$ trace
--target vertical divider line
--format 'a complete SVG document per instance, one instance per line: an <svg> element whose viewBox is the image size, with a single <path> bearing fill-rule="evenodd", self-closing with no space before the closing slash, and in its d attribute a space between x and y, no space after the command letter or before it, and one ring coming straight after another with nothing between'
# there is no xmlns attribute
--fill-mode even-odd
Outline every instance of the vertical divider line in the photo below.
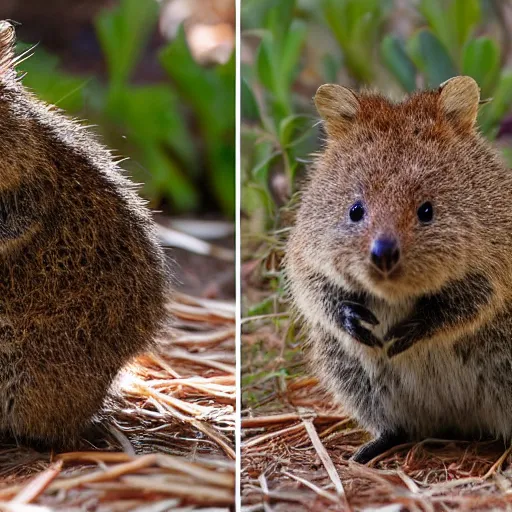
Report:
<svg viewBox="0 0 512 512"><path fill-rule="evenodd" d="M241 96L240 92L241 72L240 68L241 54L241 0L236 0L235 10L236 27L235 48L236 69L235 88L235 114L236 118L235 143L235 176L236 184L235 191L236 197L235 224L235 270L236 274L235 278L236 288L235 296L236 300L236 331L235 338L236 374L235 381L236 385L235 444L236 457L235 484L235 511L240 512L241 508L241 397L241 229L240 224L241 202L241 191L240 148L241 132L240 128L241 118Z"/></svg>

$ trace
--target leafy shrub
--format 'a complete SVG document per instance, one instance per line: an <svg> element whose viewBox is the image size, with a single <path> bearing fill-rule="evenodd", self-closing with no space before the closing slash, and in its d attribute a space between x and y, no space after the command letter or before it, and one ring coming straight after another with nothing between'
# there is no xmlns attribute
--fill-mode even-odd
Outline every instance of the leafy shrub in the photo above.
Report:
<svg viewBox="0 0 512 512"><path fill-rule="evenodd" d="M24 83L43 99L60 107L70 113L96 123L106 143L131 158L125 166L137 181L145 182L142 191L156 206L164 200L170 204L174 212L190 212L202 210L205 204L230 216L234 215L235 198L235 56L226 64L207 69L198 65L191 56L187 46L184 31L180 30L177 38L159 51L159 61L169 78L169 82L141 85L134 85L132 76L158 20L159 6L154 0L121 0L116 8L103 11L95 21L96 32L105 58L108 80L105 84L95 77L78 77L59 70L57 58L39 47L34 50L35 56L25 60L19 67L26 72ZM27 45L19 44L19 52L26 51Z"/></svg>
<svg viewBox="0 0 512 512"><path fill-rule="evenodd" d="M285 177L288 197L294 192L298 174L303 170L309 153L318 147L318 135L314 127L316 117L310 98L321 83L339 81L353 87L363 86L376 87L392 92L411 92L420 87L434 88L452 76L460 74L470 75L480 84L483 98L493 99L479 110L479 123L482 133L491 140L495 139L504 117L512 107L512 71L503 67L506 55L494 35L497 18L488 1L470 0L419 0L410 21L413 28L405 39L391 29L395 9L394 2L374 0L320 0L316 2L304 0L283 0L277 3L248 0L242 12L243 38L248 43L256 37L257 43L253 62L242 65L242 206L254 225L249 229L263 233L274 225L279 204L275 202L275 174ZM305 55L320 44L318 34L328 42L323 46L333 51L325 51L315 69L317 80L313 85L305 80L306 70Z"/></svg>

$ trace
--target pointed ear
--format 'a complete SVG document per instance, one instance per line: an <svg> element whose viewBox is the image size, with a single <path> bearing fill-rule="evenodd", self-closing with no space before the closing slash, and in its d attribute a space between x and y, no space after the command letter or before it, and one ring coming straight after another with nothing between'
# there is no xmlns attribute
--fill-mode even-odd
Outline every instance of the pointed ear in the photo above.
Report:
<svg viewBox="0 0 512 512"><path fill-rule="evenodd" d="M476 82L473 78L466 76L457 76L441 84L440 88L439 105L446 118L456 127L464 131L468 132L473 130L476 122L480 97L480 91Z"/></svg>
<svg viewBox="0 0 512 512"><path fill-rule="evenodd" d="M327 84L319 87L314 98L314 101L318 112L325 122L326 130L329 136L339 136L346 132L354 122L360 109L360 104L355 93L351 90L342 86L331 84Z"/></svg>
<svg viewBox="0 0 512 512"><path fill-rule="evenodd" d="M0 21L0 79L6 78L10 75L14 73L15 59L14 55L15 35L15 30L12 24L7 21Z"/></svg>

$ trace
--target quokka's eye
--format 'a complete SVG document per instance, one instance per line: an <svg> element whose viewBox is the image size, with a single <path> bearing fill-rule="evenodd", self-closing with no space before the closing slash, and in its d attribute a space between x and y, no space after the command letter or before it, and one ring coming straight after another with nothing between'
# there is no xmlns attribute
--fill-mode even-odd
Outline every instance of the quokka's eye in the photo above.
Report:
<svg viewBox="0 0 512 512"><path fill-rule="evenodd" d="M349 212L349 216L352 222L358 222L362 220L365 214L365 210L364 207L360 201L358 201L351 207Z"/></svg>
<svg viewBox="0 0 512 512"><path fill-rule="evenodd" d="M425 224L430 223L433 219L434 214L433 205L429 202L425 202L418 208L417 213L418 219L419 219L421 223Z"/></svg>

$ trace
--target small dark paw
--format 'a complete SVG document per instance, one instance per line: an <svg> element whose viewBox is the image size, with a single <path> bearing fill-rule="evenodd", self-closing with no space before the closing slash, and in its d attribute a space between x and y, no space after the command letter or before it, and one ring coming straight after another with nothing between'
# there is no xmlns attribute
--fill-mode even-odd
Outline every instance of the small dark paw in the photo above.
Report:
<svg viewBox="0 0 512 512"><path fill-rule="evenodd" d="M354 339L370 347L382 347L382 342L368 329L362 326L361 321L376 326L379 322L373 313L361 304L349 301L341 301L338 313L338 318L341 325Z"/></svg>
<svg viewBox="0 0 512 512"><path fill-rule="evenodd" d="M402 432L395 433L384 433L360 447L350 459L361 464L366 464L370 461L393 447L406 442L407 438Z"/></svg>
<svg viewBox="0 0 512 512"><path fill-rule="evenodd" d="M364 306L358 303L350 301L342 301L341 306L346 309L348 314L357 319L364 322L374 326L379 324L378 320L372 312Z"/></svg>
<svg viewBox="0 0 512 512"><path fill-rule="evenodd" d="M425 324L418 320L409 320L400 323L391 328L384 337L385 342L395 340L387 351L388 357L393 357L407 350L426 335L426 331Z"/></svg>

